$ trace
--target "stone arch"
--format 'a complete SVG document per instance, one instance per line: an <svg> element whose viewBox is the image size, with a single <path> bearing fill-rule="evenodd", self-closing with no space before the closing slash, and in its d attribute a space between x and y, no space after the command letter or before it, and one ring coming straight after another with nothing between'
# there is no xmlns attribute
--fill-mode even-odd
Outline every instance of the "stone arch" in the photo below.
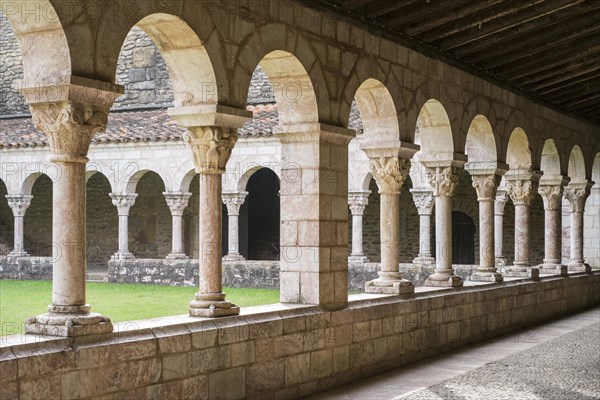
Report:
<svg viewBox="0 0 600 400"><path fill-rule="evenodd" d="M584 212L584 225L585 229L584 236L584 259L594 268L600 268L600 152L597 152L593 160L591 177L594 184L591 189L590 194L586 202L586 206Z"/></svg>
<svg viewBox="0 0 600 400"><path fill-rule="evenodd" d="M362 181L362 184L361 189L366 191L369 190L370 184L371 186L371 181L373 178L371 173L369 171L364 177Z"/></svg>
<svg viewBox="0 0 600 400"><path fill-rule="evenodd" d="M568 175L571 179L571 182L586 182L586 173L585 160L581 148L576 144L571 150L569 157L568 166Z"/></svg>
<svg viewBox="0 0 600 400"><path fill-rule="evenodd" d="M485 116L478 114L473 119L468 129L467 134L465 148L465 154L467 154L470 162L488 162L492 163L497 161L497 150L495 137L490 122Z"/></svg>
<svg viewBox="0 0 600 400"><path fill-rule="evenodd" d="M475 97L464 107L464 111L462 115L461 122L458 132L460 132L457 138L459 142L457 148L466 149L469 138L469 130L475 128L482 128L480 124L487 122L489 125L489 129L494 137L495 142L495 146L497 153L493 160L500 160L501 156L501 133L501 121L498 120L496 108L491 105L488 99L481 97Z"/></svg>
<svg viewBox="0 0 600 400"><path fill-rule="evenodd" d="M146 174L150 173L154 173L159 176L164 186L166 186L166 180L159 172L153 171L149 169L140 169L130 176L126 183L125 188L125 193L135 193L137 189L137 186L139 182Z"/></svg>
<svg viewBox="0 0 600 400"><path fill-rule="evenodd" d="M435 155L438 157L443 157L448 156L448 159L453 159L454 153L454 143L451 125L449 117L442 103L435 99L430 99L424 103L420 110L417 120L415 138L415 144L420 144L422 154Z"/></svg>
<svg viewBox="0 0 600 400"><path fill-rule="evenodd" d="M40 177L44 176L52 180L46 173L40 172L36 172L27 176L23 182L21 186L21 194L27 195L31 195L33 187L36 182Z"/></svg>
<svg viewBox="0 0 600 400"><path fill-rule="evenodd" d="M546 176L558 176L562 174L561 162L558 150L555 141L552 139L547 139L544 143L542 150L541 161L541 169L545 177Z"/></svg>
<svg viewBox="0 0 600 400"><path fill-rule="evenodd" d="M196 168L193 168L186 173L182 179L178 189L182 192L190 192L191 190L191 185L194 178L196 177L197 173L195 169Z"/></svg>
<svg viewBox="0 0 600 400"><path fill-rule="evenodd" d="M398 121L397 110L390 92L382 82L373 78L369 78L362 83L357 90L354 98L357 103L362 121L365 135L365 142L363 145L369 146L369 142L384 142L391 143L398 142L400 138L400 131Z"/></svg>
<svg viewBox="0 0 600 400"><path fill-rule="evenodd" d="M513 130L510 136L508 143L506 157L506 161L510 168L511 169L531 169L532 163L532 153L527 135L522 128L518 127Z"/></svg>
<svg viewBox="0 0 600 400"><path fill-rule="evenodd" d="M23 68L23 87L29 88L53 85L69 82L72 71L72 65L71 54L65 31L55 8L49 0L41 0L33 2L25 0L1 1L0 6L0 12L6 16L18 39L21 52ZM36 11L31 13L32 4Z"/></svg>
<svg viewBox="0 0 600 400"><path fill-rule="evenodd" d="M219 96L220 90L216 72L219 68L214 68L213 59L219 57L210 57L208 47L192 27L179 16L168 13L146 10L149 14L140 17L135 25L144 31L152 40L159 50L165 61L173 89L174 107L196 106L200 105L217 104L222 100ZM99 41L105 40L121 44L121 46L99 46L97 50L98 59L103 60L105 64L99 67L101 75L108 75L103 78L114 82L116 78L117 66L122 44L134 24L124 24L127 30L117 29L106 16L103 21L98 37ZM118 10L119 5L115 5L103 13L108 16Z"/></svg>
<svg viewBox="0 0 600 400"><path fill-rule="evenodd" d="M600 188L600 152L599 152L595 154L594 160L592 166L592 181L594 181L596 186Z"/></svg>
<svg viewBox="0 0 600 400"><path fill-rule="evenodd" d="M282 178L277 174L277 172L270 168L265 166L257 165L253 165L244 171L240 177L238 181L237 187L238 191L246 191L247 187L249 181L256 172L263 169L267 169L271 171L277 178L280 183Z"/></svg>

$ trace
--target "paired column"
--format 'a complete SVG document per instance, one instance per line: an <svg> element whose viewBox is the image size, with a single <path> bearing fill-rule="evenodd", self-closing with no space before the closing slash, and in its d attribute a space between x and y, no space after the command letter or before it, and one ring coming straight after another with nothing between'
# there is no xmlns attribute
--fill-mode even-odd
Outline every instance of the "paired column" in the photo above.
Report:
<svg viewBox="0 0 600 400"><path fill-rule="evenodd" d="M472 180L472 184L476 191L478 196L479 208L479 227L480 241L479 246L480 260L478 270L471 277L471 281L492 282L503 282L503 276L497 272L495 256L495 232L494 228L495 212L495 205L497 188L501 180L501 174L507 169L493 168L490 170L489 162L484 165L478 165L481 163L467 163L467 170L471 173Z"/></svg>
<svg viewBox="0 0 600 400"><path fill-rule="evenodd" d="M539 268L530 266L530 206L537 189L539 179L539 175L527 170L517 170L509 170L506 175L506 185L508 195L513 202L515 210L515 235L514 248L515 254L513 266L507 267L504 275L514 277L522 277L539 278Z"/></svg>
<svg viewBox="0 0 600 400"><path fill-rule="evenodd" d="M224 257L224 261L242 261L246 259L240 254L239 243L239 220L240 208L249 192L239 192L237 193L223 193L223 201L227 208L228 214L228 254Z"/></svg>
<svg viewBox="0 0 600 400"><path fill-rule="evenodd" d="M494 224L495 258L495 263L496 267L504 267L506 264L504 253L503 240L503 221L505 205L508 200L508 196L505 189L498 189L494 203Z"/></svg>
<svg viewBox="0 0 600 400"><path fill-rule="evenodd" d="M413 263L431 265L435 263L435 258L432 257L431 250L431 216L433 211L434 199L432 191L430 189L422 188L416 188L409 190L412 194L414 203L418 211L420 224L419 229L420 234L419 253L417 257L413 261Z"/></svg>
<svg viewBox="0 0 600 400"><path fill-rule="evenodd" d="M251 117L251 113L245 110L235 109L219 105L212 106L193 106L170 109L169 114L181 125L187 128L185 140L191 151L196 171L199 176L199 291L189 305L190 316L209 317L217 317L239 314L239 308L227 300L222 290L222 249L221 245L222 223L222 177L234 146L238 138L237 130Z"/></svg>
<svg viewBox="0 0 600 400"><path fill-rule="evenodd" d="M183 213L188 204L188 201L191 196L191 193L183 192L163 192L167 204L172 214L172 252L167 257L167 259L186 259L189 257L184 253L183 232Z"/></svg>
<svg viewBox="0 0 600 400"><path fill-rule="evenodd" d="M316 304L327 310L341 309L347 305L348 289L348 144L354 136L353 132L344 128L314 123L310 124L288 125L277 127L273 130L282 143L282 174L280 194L281 208L281 239L280 280L281 302Z"/></svg>
<svg viewBox="0 0 600 400"><path fill-rule="evenodd" d="M452 204L451 197L458 181L458 168L464 163L457 161L423 161L426 171L428 180L432 188L435 199L435 214L436 218L435 222L436 232L436 266L435 273L429 276L425 283L426 286L450 287L463 286L463 279L453 273L452 258Z"/></svg>
<svg viewBox="0 0 600 400"><path fill-rule="evenodd" d="M59 336L75 336L106 333L111 332L113 328L109 319L98 314L90 312L90 305L86 304L86 168L88 148L95 134L105 130L109 110L115 99L123 92L122 87L78 77L71 76L70 83L58 86L25 89L23 92L30 106L35 126L47 136L51 152L51 160L60 174L53 182L53 263L52 304L48 307L49 313L28 319L26 323L26 332L39 334Z"/></svg>
<svg viewBox="0 0 600 400"><path fill-rule="evenodd" d="M25 251L24 244L24 218L26 211L30 204L33 196L27 195L6 195L9 205L13 213L14 221L14 245L13 250L9 253L8 257L25 257L29 254Z"/></svg>
<svg viewBox="0 0 600 400"><path fill-rule="evenodd" d="M369 169L378 186L380 197L380 226L381 248L381 268L378 278L372 281L366 282L365 289L366 293L396 294L403 294L414 293L414 285L410 281L403 278L399 270L400 254L400 242L399 221L400 197L401 189L408 175L410 164L409 158L399 157L398 150L388 149L393 155L389 155L379 149L363 149L369 158Z"/></svg>
<svg viewBox="0 0 600 400"><path fill-rule="evenodd" d="M368 198L372 191L357 191L348 193L348 202L352 217L352 250L349 258L349 262L354 263L365 263L369 261L364 254L363 245L363 214L365 209L368 204Z"/></svg>
<svg viewBox="0 0 600 400"><path fill-rule="evenodd" d="M568 265L568 272L591 272L591 266L585 263L583 255L584 213L586 199L589 196L592 183L588 182L571 182L566 188L565 193L570 206L571 227L570 248L570 259Z"/></svg>
<svg viewBox="0 0 600 400"><path fill-rule="evenodd" d="M561 258L562 226L562 200L564 187L569 181L562 176L552 177L544 176L540 181L538 192L541 196L544 202L545 220L545 235L544 239L545 247L545 256L542 265L539 266L540 273L549 274L559 274L564 276L568 275L567 267L562 265Z"/></svg>
<svg viewBox="0 0 600 400"><path fill-rule="evenodd" d="M118 240L118 251L112 256L113 260L120 260L133 259L134 255L129 250L129 240L128 221L130 208L133 206L138 195L136 194L119 194L111 193L112 202L115 207L117 207L119 219L118 220L119 225Z"/></svg>

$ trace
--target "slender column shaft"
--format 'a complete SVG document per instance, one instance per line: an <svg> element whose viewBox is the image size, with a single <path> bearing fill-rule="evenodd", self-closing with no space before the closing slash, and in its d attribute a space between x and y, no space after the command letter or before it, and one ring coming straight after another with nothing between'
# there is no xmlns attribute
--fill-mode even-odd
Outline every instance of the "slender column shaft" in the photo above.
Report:
<svg viewBox="0 0 600 400"><path fill-rule="evenodd" d="M183 233L183 215L184 211L187 206L189 198L191 197L191 193L177 192L164 192L163 194L171 212L172 216L172 252L166 257L169 259L186 259L187 257L184 252Z"/></svg>
<svg viewBox="0 0 600 400"><path fill-rule="evenodd" d="M129 235L128 222L130 209L135 203L135 199L137 198L137 194L117 194L112 193L110 194L114 206L117 207L119 219L118 220L119 224L118 231L118 252L113 257L113 259L120 259L133 258L133 256L129 250Z"/></svg>
<svg viewBox="0 0 600 400"><path fill-rule="evenodd" d="M544 263L551 264L561 264L561 234L562 236L561 227L561 213L560 209L545 209L545 256Z"/></svg>
<svg viewBox="0 0 600 400"><path fill-rule="evenodd" d="M53 186L53 257L54 261L53 270L53 291L51 308L80 307L86 304L85 278L86 274L86 203L85 199L86 191L86 166L85 162L63 162L54 160L61 172L60 178L55 180Z"/></svg>
<svg viewBox="0 0 600 400"><path fill-rule="evenodd" d="M562 207L563 187L568 181L561 176L546 176L542 178L538 191L544 202L545 235L544 236L544 251L545 249L543 264L541 267L546 272L553 272L557 267L560 268L561 260L561 250L562 230L561 211Z"/></svg>
<svg viewBox="0 0 600 400"><path fill-rule="evenodd" d="M367 262L368 261L364 255L363 242L363 214L368 202L370 191L358 191L348 193L348 202L352 217L352 250L349 259L351 261Z"/></svg>
<svg viewBox="0 0 600 400"><path fill-rule="evenodd" d="M494 232L495 250L496 260L503 259L504 255L503 242L503 214L494 214Z"/></svg>
<svg viewBox="0 0 600 400"><path fill-rule="evenodd" d="M128 245L129 247L128 232L129 234L128 227L128 221L129 215L119 215L119 233L118 237L119 243L119 252L123 254L129 252Z"/></svg>
<svg viewBox="0 0 600 400"><path fill-rule="evenodd" d="M419 255L412 261L415 263L424 263L431 264L434 260L431 253L430 237L431 233L431 216L433 209L434 201L432 192L430 189L414 188L410 190L413 197L413 201L417 209L419 216Z"/></svg>
<svg viewBox="0 0 600 400"><path fill-rule="evenodd" d="M400 255L399 230L399 194L389 194L383 193L380 197L380 219L381 241L381 271L385 273L393 273L394 276L398 275Z"/></svg>
<svg viewBox="0 0 600 400"><path fill-rule="evenodd" d="M451 197L443 195L435 196L436 220L436 274L452 275L452 208Z"/></svg>
<svg viewBox="0 0 600 400"><path fill-rule="evenodd" d="M28 208L33 197L28 195L6 195L9 205L12 210L14 218L14 246L10 256L26 256L27 254L24 248L24 218L27 208Z"/></svg>
<svg viewBox="0 0 600 400"><path fill-rule="evenodd" d="M352 249L351 256L363 256L363 214L352 214Z"/></svg>
<svg viewBox="0 0 600 400"><path fill-rule="evenodd" d="M172 214L172 253L175 254L184 252L183 235L183 219L182 215Z"/></svg>
<svg viewBox="0 0 600 400"><path fill-rule="evenodd" d="M584 260L583 255L583 212L576 211L572 211L570 215L571 217L571 226L570 249L570 262L577 263L583 263Z"/></svg>
<svg viewBox="0 0 600 400"><path fill-rule="evenodd" d="M240 209L246 198L249 192L229 192L223 194L223 201L227 207L228 215L228 253L225 257L225 260L230 261L240 261L245 259L240 253L239 222Z"/></svg>
<svg viewBox="0 0 600 400"><path fill-rule="evenodd" d="M431 257L430 241L431 227L431 214L419 214L420 229L419 233L420 239L420 251L419 256L423 258Z"/></svg>
<svg viewBox="0 0 600 400"><path fill-rule="evenodd" d="M229 214L228 219L228 251L229 255L239 255L239 214Z"/></svg>
<svg viewBox="0 0 600 400"><path fill-rule="evenodd" d="M201 174L199 179L200 183L199 231L200 249L200 292L203 294L222 294L222 289L221 238L222 230L221 183L221 174Z"/></svg>
<svg viewBox="0 0 600 400"><path fill-rule="evenodd" d="M494 200L492 199L479 200L479 224L480 246L480 271L491 272L496 272L495 261L494 227Z"/></svg>
<svg viewBox="0 0 600 400"><path fill-rule="evenodd" d="M529 267L530 265L529 243L530 239L530 208L529 204L515 204L515 255L514 266L520 266Z"/></svg>
<svg viewBox="0 0 600 400"><path fill-rule="evenodd" d="M25 251L24 248L24 216L14 216L14 251L21 253Z"/></svg>
<svg viewBox="0 0 600 400"><path fill-rule="evenodd" d="M590 193L592 183L585 181L570 182L565 191L568 200L570 205L571 230L570 247L570 258L568 268L570 272L590 272L592 267L584 262L583 250L584 236L584 213L586 200Z"/></svg>

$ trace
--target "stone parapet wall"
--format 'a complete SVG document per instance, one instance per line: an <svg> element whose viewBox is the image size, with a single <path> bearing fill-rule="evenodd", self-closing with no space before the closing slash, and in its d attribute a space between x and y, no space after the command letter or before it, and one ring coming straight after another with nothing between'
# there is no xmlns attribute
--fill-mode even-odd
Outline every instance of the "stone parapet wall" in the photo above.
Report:
<svg viewBox="0 0 600 400"><path fill-rule="evenodd" d="M16 257L0 256L0 279L21 280L48 280L52 279L52 257Z"/></svg>
<svg viewBox="0 0 600 400"><path fill-rule="evenodd" d="M457 289L444 289L417 293L409 298L395 296L357 297L345 310L328 312L315 307L273 305L244 309L243 315L213 320L200 319L184 316L116 324L117 332L91 342L81 342L68 339L46 339L29 335L3 338L0 344L0 398L97 398L107 399L130 398L228 399L289 399L301 397L479 341L491 338L535 323L600 304L600 273L573 275L568 278L552 277L536 282L526 280Z"/></svg>

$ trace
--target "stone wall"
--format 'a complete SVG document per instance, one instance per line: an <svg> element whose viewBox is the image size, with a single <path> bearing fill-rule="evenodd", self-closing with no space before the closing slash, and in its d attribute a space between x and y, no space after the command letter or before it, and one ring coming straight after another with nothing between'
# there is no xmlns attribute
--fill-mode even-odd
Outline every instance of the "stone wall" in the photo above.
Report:
<svg viewBox="0 0 600 400"><path fill-rule="evenodd" d="M117 324L115 333L91 342L62 339L7 338L0 346L0 397L5 398L90 398L100 396L107 399L128 398L237 399L289 399L302 397L479 341L492 338L526 326L599 304L600 273L563 278L544 278L539 283L528 280L459 289L422 292L408 298L393 296L351 301L348 308L340 311L328 312L309 306L288 309L284 306L252 307L240 316L211 320L192 319L186 316Z"/></svg>
<svg viewBox="0 0 600 400"><path fill-rule="evenodd" d="M600 187L597 183L592 189L586 204L584 220L584 258L593 268L600 268Z"/></svg>
<svg viewBox="0 0 600 400"><path fill-rule="evenodd" d="M19 45L14 31L8 22L4 14L0 11L0 116L5 115L15 115L29 113L29 110L22 95L18 91L22 84L23 74L23 70Z"/></svg>
<svg viewBox="0 0 600 400"><path fill-rule="evenodd" d="M87 262L88 268L92 267L106 269L108 261L118 248L118 215L116 207L112 205L112 200L109 195L111 192L110 184L106 177L100 173L96 173L88 179L86 187L86 219L87 229L86 233L87 237Z"/></svg>
<svg viewBox="0 0 600 400"><path fill-rule="evenodd" d="M31 193L33 197L24 217L24 241L25 250L32 256L36 256L43 257L52 255L52 181L47 175L40 175L33 185Z"/></svg>
<svg viewBox="0 0 600 400"><path fill-rule="evenodd" d="M5 196L7 195L7 189L4 183L0 180L0 256L8 254L12 250L13 244L13 240L14 220L11 208L9 207L8 202Z"/></svg>

